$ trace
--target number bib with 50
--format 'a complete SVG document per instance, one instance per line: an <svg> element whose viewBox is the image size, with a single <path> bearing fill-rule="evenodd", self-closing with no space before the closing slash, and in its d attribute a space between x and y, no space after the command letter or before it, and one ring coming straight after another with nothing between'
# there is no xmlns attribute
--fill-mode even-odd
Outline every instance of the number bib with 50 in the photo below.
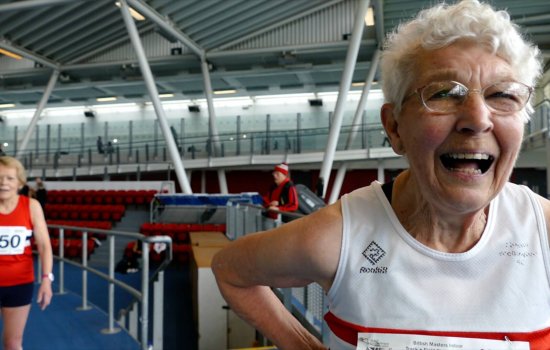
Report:
<svg viewBox="0 0 550 350"><path fill-rule="evenodd" d="M0 227L0 255L14 255L23 254L29 234L29 230L24 227Z"/></svg>

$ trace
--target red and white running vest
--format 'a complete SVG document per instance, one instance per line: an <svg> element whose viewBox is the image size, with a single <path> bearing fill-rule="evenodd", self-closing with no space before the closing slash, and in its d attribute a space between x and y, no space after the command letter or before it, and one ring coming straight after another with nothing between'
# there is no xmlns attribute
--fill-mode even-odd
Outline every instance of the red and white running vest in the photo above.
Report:
<svg viewBox="0 0 550 350"><path fill-rule="evenodd" d="M411 334L468 337L530 342L531 350L550 350L550 252L546 225L541 206L532 192L526 187L508 183L490 205L487 225L479 242L466 253L444 253L424 246L407 233L398 220L378 183L374 182L370 186L356 190L342 198L343 236L340 260L334 283L328 293L329 312L325 317L332 331L330 343L331 350L355 348L358 332Z"/></svg>
<svg viewBox="0 0 550 350"><path fill-rule="evenodd" d="M18 203L15 209L9 214L0 214L0 286L12 286L22 284L34 282L33 265L33 259L31 245L31 241L33 225L31 217L28 197L20 195L18 198Z"/></svg>

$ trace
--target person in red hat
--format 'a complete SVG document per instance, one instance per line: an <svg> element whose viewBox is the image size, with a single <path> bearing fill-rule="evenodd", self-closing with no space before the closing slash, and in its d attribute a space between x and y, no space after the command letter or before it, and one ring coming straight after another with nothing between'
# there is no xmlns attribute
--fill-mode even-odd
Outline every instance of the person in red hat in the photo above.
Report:
<svg viewBox="0 0 550 350"><path fill-rule="evenodd" d="M289 211L296 211L298 208L298 198L295 186L290 179L289 168L286 163L282 163L275 166L272 173L274 181L274 183L270 188L268 194L264 198L264 205L268 210Z"/></svg>

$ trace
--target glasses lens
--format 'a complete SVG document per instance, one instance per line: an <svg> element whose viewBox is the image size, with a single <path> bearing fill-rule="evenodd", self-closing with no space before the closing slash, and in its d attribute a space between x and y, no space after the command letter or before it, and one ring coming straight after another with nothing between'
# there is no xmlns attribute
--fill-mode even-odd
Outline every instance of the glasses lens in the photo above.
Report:
<svg viewBox="0 0 550 350"><path fill-rule="evenodd" d="M464 86L456 82L447 81L445 82L434 82L427 85L421 90L421 97L424 104L427 109L437 112L449 112L455 110L465 99L468 93L468 89Z"/></svg>
<svg viewBox="0 0 550 350"><path fill-rule="evenodd" d="M501 83L497 83L487 87L484 91L484 98L487 105L496 111L505 112L516 112L522 109L526 104L530 97L531 91L526 85L515 82L503 82Z"/></svg>

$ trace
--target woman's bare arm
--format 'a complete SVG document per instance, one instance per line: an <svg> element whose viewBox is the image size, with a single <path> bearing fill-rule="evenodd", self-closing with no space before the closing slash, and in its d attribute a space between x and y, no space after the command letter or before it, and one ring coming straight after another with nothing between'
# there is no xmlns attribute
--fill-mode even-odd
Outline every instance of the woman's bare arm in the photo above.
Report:
<svg viewBox="0 0 550 350"><path fill-rule="evenodd" d="M307 331L285 308L270 287L293 287L304 286L313 282L320 284L325 290L329 289L337 269L341 245L342 229L342 222L339 202L305 217L269 231L249 235L233 242L215 256L212 265L220 290L234 311L270 339L281 349L325 349L322 343Z"/></svg>

